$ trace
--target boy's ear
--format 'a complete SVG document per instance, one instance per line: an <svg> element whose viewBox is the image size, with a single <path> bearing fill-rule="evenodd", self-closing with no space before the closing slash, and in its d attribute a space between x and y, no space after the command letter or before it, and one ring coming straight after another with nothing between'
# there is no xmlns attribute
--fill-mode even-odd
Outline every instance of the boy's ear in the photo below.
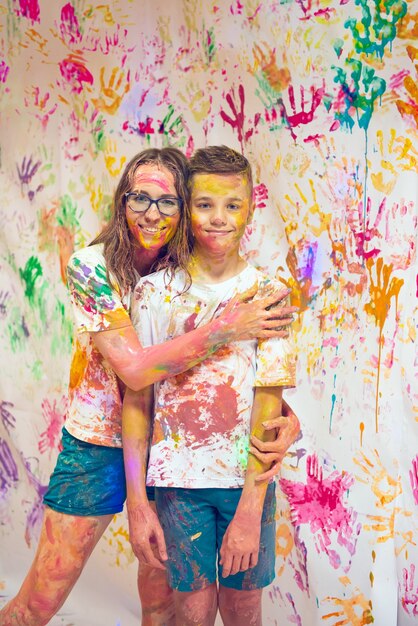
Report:
<svg viewBox="0 0 418 626"><path fill-rule="evenodd" d="M252 221L255 209L255 201L253 201L250 206L249 214L248 215L247 220L247 224L250 224Z"/></svg>

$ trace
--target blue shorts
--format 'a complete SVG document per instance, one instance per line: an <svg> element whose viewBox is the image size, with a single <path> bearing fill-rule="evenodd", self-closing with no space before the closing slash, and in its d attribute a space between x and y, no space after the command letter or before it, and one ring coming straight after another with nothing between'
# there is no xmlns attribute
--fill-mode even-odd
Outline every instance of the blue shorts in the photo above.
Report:
<svg viewBox="0 0 418 626"><path fill-rule="evenodd" d="M43 499L44 503L55 511L77 516L98 516L118 513L122 511L126 497L126 488L123 458L123 452L121 448L96 445L75 438L64 427L62 431L62 450L59 454L55 468L50 478L49 485ZM149 498L153 500L153 489L147 489Z"/></svg>
<svg viewBox="0 0 418 626"><path fill-rule="evenodd" d="M243 489L205 488L191 489L155 487L155 497L159 520L163 528L169 557L167 565L169 586L179 591L193 591L204 588L217 581L217 573L219 568L219 585L240 590L250 590L263 588L273 581L275 573L275 511L276 505L275 486L272 482L268 487L262 516L259 558L256 566L245 571L222 578L222 566L218 564L218 553L226 530L235 513Z"/></svg>

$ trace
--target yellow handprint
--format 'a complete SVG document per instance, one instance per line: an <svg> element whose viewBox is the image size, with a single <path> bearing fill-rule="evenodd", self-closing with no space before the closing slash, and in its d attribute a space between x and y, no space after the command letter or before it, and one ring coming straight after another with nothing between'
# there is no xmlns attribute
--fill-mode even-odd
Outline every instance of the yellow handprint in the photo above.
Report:
<svg viewBox="0 0 418 626"><path fill-rule="evenodd" d="M189 111L191 111L195 121L199 123L207 119L210 114L212 102L212 96L208 94L211 88L211 82L205 86L204 90L195 82L192 81L187 83L186 88L179 93L180 98L186 103Z"/></svg>
<svg viewBox="0 0 418 626"><path fill-rule="evenodd" d="M119 175L126 161L126 156L119 157L119 162L120 163L116 164L117 160L116 154L117 150L116 143L106 138L104 153L106 167L111 176L115 177Z"/></svg>
<svg viewBox="0 0 418 626"><path fill-rule="evenodd" d="M356 464L363 472L363 476L357 476L357 479L364 484L369 484L373 493L377 497L376 506L382 508L391 502L402 492L402 488L400 480L396 477L391 476L383 466L377 450L374 450L374 459L370 459L362 452L360 452L360 458L353 459Z"/></svg>
<svg viewBox="0 0 418 626"><path fill-rule="evenodd" d="M390 129L389 137L385 138L382 130L377 130L377 140L381 159L380 164L382 170L377 172L371 172L371 179L374 187L379 191L387 195L391 194L396 184L399 174L398 167L402 170L413 170L417 168L418 158L418 154L414 148L412 142L409 138L397 137L395 129Z"/></svg>

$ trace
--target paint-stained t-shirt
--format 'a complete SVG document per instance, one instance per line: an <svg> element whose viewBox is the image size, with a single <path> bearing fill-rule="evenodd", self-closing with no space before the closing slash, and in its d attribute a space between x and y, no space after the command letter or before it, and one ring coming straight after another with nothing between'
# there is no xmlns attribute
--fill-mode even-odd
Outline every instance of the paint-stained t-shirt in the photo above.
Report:
<svg viewBox="0 0 418 626"><path fill-rule="evenodd" d="M71 256L67 269L67 280L75 321L75 328L69 387L69 405L65 427L74 437L90 443L114 447L121 447L121 413L122 409L121 384L109 363L94 346L90 333L120 328L130 324L129 310L130 302L130 294L122 295L116 281L109 282L106 275L106 269L102 243L79 250Z"/></svg>
<svg viewBox="0 0 418 626"><path fill-rule="evenodd" d="M295 366L294 351L290 339L268 339L233 342L220 348L215 354L186 372L156 384L152 443L148 465L147 484L151 486L194 488L222 487L229 488L243 486L248 454L251 413L255 386L273 386L290 387L295 385ZM184 276L180 271L169 283L164 271L142 278L135 289L131 312L131 319L144 346L158 344L182 334L208 322L219 314L232 296L245 291L256 283L259 287L258 297L263 297L279 284L249 265L238 276L217 284L201 284L194 282L188 291L183 293Z"/></svg>

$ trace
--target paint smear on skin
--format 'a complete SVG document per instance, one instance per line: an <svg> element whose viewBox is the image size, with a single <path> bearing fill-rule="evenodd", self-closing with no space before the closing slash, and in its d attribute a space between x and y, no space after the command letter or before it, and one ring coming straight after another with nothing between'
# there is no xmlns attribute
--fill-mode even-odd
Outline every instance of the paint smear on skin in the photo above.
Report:
<svg viewBox="0 0 418 626"><path fill-rule="evenodd" d="M296 525L309 524L311 531L315 535L317 551L323 551L328 555L330 562L335 569L341 566L341 558L334 550L330 549L332 533L337 533L337 542L347 550L351 556L355 553L357 538L360 528L359 524L355 526L357 515L352 508L346 508L343 502L345 495L354 482L354 478L346 473L335 472L325 479L316 454L307 457L307 484L296 483L286 479L281 479L280 484L290 503L292 519Z"/></svg>
<svg viewBox="0 0 418 626"><path fill-rule="evenodd" d="M161 188L165 194L173 194L173 186L174 188L174 195L177 195L174 184L174 178L172 174L164 169L160 171L155 170L155 165L151 165L154 171L146 172L146 166L140 166L140 167L135 174L133 182L133 191L141 191L141 185L154 184Z"/></svg>

